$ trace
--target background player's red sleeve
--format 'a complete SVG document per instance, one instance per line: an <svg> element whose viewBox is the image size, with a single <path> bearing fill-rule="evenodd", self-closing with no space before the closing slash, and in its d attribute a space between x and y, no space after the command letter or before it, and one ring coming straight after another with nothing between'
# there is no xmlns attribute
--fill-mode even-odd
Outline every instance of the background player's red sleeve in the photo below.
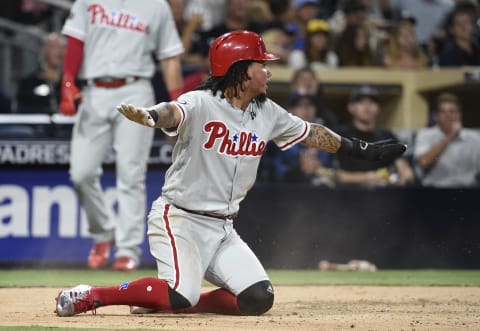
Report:
<svg viewBox="0 0 480 331"><path fill-rule="evenodd" d="M72 77L76 77L79 71L83 58L83 53L84 43L80 40L72 37L68 37L65 52L63 66L63 72L65 76Z"/></svg>
<svg viewBox="0 0 480 331"><path fill-rule="evenodd" d="M82 64L84 43L76 38L68 37L64 56L63 67L63 74L60 95L61 93L59 108L60 112L65 115L70 116L74 115L76 113L78 104L81 102L81 93L79 89L75 84L75 79Z"/></svg>
<svg viewBox="0 0 480 331"><path fill-rule="evenodd" d="M170 91L169 90L169 94L170 100L175 100L181 95L184 93L184 88L176 88L178 89L174 89Z"/></svg>

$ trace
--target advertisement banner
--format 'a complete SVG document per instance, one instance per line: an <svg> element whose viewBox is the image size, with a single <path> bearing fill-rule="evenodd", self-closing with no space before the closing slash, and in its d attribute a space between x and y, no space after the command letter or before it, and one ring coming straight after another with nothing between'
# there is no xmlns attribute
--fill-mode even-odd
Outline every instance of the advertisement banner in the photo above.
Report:
<svg viewBox="0 0 480 331"><path fill-rule="evenodd" d="M0 262L85 262L92 244L92 241L88 234L86 217L70 181L66 167L54 167L50 169L29 167L16 169L0 169ZM160 194L164 178L164 169L152 169L147 174L147 213L150 208L151 204ZM102 185L111 217L116 218L115 172L111 169L105 171L102 177ZM142 260L153 261L148 249L148 243L146 239L142 247Z"/></svg>

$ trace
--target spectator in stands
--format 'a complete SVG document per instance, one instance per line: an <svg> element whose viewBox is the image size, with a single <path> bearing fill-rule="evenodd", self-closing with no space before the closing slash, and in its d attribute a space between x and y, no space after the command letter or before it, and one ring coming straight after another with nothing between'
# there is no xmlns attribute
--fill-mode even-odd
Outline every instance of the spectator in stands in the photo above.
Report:
<svg viewBox="0 0 480 331"><path fill-rule="evenodd" d="M322 103L322 99L319 79L316 72L311 67L304 67L295 71L292 77L289 89L290 96L289 100L292 104L296 97L301 96L310 96L312 101L315 104L316 110L315 114L316 118L315 122L326 126L335 130L338 122L336 117L332 111Z"/></svg>
<svg viewBox="0 0 480 331"><path fill-rule="evenodd" d="M392 68L413 69L424 68L428 66L428 59L419 46L415 37L414 26L409 20L401 20L395 26L383 58L383 63L385 67Z"/></svg>
<svg viewBox="0 0 480 331"><path fill-rule="evenodd" d="M267 49L271 50L273 54L275 54L281 58L268 66L270 67L281 65L287 65L291 55L293 47L293 37L292 33L288 30L286 26L277 26L271 25L263 32L261 34Z"/></svg>
<svg viewBox="0 0 480 331"><path fill-rule="evenodd" d="M320 102L318 95L314 94L301 94L295 91L291 91L289 97L288 104L288 108L290 112L309 122L322 124L330 128L336 126L337 121L334 114L323 105Z"/></svg>
<svg viewBox="0 0 480 331"><path fill-rule="evenodd" d="M40 55L40 62L38 67L34 72L20 80L18 86L16 100L16 112L21 113L37 113L52 114L58 112L59 96L61 78L61 74L66 40L63 35L54 32L47 35L43 44Z"/></svg>
<svg viewBox="0 0 480 331"><path fill-rule="evenodd" d="M385 30L388 26L388 24L384 17L383 11L386 0L344 0L329 20L333 34L336 38L344 31L347 26L354 24L359 25L363 24L366 25L370 33L370 43L372 47L377 48L377 44L381 43L386 39L387 35Z"/></svg>
<svg viewBox="0 0 480 331"><path fill-rule="evenodd" d="M365 23L369 28L371 37L370 43L372 47L378 50L383 47L388 40L391 26L391 22L387 19L385 15L389 8L389 0L361 0L366 9L366 16Z"/></svg>
<svg viewBox="0 0 480 331"><path fill-rule="evenodd" d="M390 5L389 0L361 0L366 9L367 20L374 24L378 27L385 27L386 23L388 26L388 22L386 22L386 13L390 10Z"/></svg>
<svg viewBox="0 0 480 331"><path fill-rule="evenodd" d="M222 24L225 19L225 11L228 0L187 0L185 4L185 15L187 22L191 19L193 15L198 15L202 16L202 20L201 31L207 31L211 29L215 26Z"/></svg>
<svg viewBox="0 0 480 331"><path fill-rule="evenodd" d="M208 32L211 37L215 38L227 32L235 30L244 29L256 32L257 33L261 33L264 28L264 24L256 22L250 16L251 12L250 1L248 0L226 0L225 21L215 26L210 30Z"/></svg>
<svg viewBox="0 0 480 331"><path fill-rule="evenodd" d="M308 184L318 186L335 187L335 174L333 170L323 165L321 157L316 149L303 147L298 150L298 162L297 166L290 168L286 173L283 181L294 184Z"/></svg>
<svg viewBox="0 0 480 331"><path fill-rule="evenodd" d="M415 179L414 173L408 161L403 157L396 160L391 164L380 167L366 160L356 161L349 160L341 156L336 156L336 174L337 182L341 184L352 185L378 186L393 185L401 186L412 184ZM354 89L351 94L347 106L348 110L352 117L352 123L336 130L342 134L369 142L373 142L388 139L398 140L390 130L376 127L377 118L380 112L379 97L379 93L377 89L367 85L363 85Z"/></svg>
<svg viewBox="0 0 480 331"><path fill-rule="evenodd" d="M480 65L480 46L475 36L474 24L475 24L474 18L470 10L461 6L454 10L450 18L448 31L449 31L450 36L444 44L439 56L439 64L441 67L464 66L476 66Z"/></svg>
<svg viewBox="0 0 480 331"><path fill-rule="evenodd" d="M356 24L357 25L366 23L366 19L367 9L364 3L360 0L345 0L339 5L337 9L333 14L328 21L331 27L333 35L337 37L345 30L348 25Z"/></svg>
<svg viewBox="0 0 480 331"><path fill-rule="evenodd" d="M304 49L295 49L290 54L289 61L289 66L295 69L298 69L306 66L310 66L314 69L325 68L336 68L338 65L338 58L331 46L332 40L331 40L329 24L325 20L319 19L313 19L308 22L307 27L306 41Z"/></svg>
<svg viewBox="0 0 480 331"><path fill-rule="evenodd" d="M389 0L393 18L395 19L399 19L403 16L410 16L414 17L417 23L415 26L416 37L419 43L426 53L438 53L446 36L446 32L444 28L445 22L449 14L452 10L454 6L454 0L417 0L413 1L395 0Z"/></svg>
<svg viewBox="0 0 480 331"><path fill-rule="evenodd" d="M304 146L299 144L288 149L282 152L272 143L268 143L266 154L261 167L269 167L269 179L275 181L289 181L300 180L300 173L307 176L300 181L302 182L309 181L314 172L312 171L304 173L302 169L300 152L304 149L308 149ZM289 98L287 108L289 112L309 122L322 124L326 121L318 117L315 102L315 97L312 95L302 95L295 92L292 92ZM322 166L331 164L331 154L321 151L315 150L317 163ZM310 157L307 157L303 160L309 164L305 164L305 168L311 170L312 162Z"/></svg>
<svg viewBox="0 0 480 331"><path fill-rule="evenodd" d="M11 66L11 77L14 87L11 93L15 93L16 88L15 84L19 79L31 73L36 67L38 60L38 55L41 49L43 41L41 37L54 30L55 24L53 7L47 1L33 0L1 0L0 16L4 17L22 25L16 26L12 26L12 29L7 28L8 34L8 43L12 48L11 63L7 64Z"/></svg>
<svg viewBox="0 0 480 331"><path fill-rule="evenodd" d="M295 92L301 95L307 95L305 94L315 95L319 96L320 90L320 83L316 73L312 68L308 67L304 67L294 71L293 75L290 81L290 85L289 87L290 93Z"/></svg>
<svg viewBox="0 0 480 331"><path fill-rule="evenodd" d="M264 0L250 0L249 2L250 20L255 23L263 25L265 29L265 27L269 27L270 23L274 21L274 14L271 12L269 4Z"/></svg>
<svg viewBox="0 0 480 331"><path fill-rule="evenodd" d="M281 58L272 65L287 65L289 57L293 47L295 32L293 29L295 18L295 13L294 9L291 5L291 1L279 0L267 0L269 12L271 16L270 21L266 22L264 30L261 35L266 45L266 48L270 50L275 54Z"/></svg>
<svg viewBox="0 0 480 331"><path fill-rule="evenodd" d="M267 49L272 50L273 53L281 58L268 66L273 66L286 65L293 45L293 33L288 28L288 23L292 21L293 17L293 10L290 6L290 1L283 1L280 5L274 1L268 2L264 0L250 0L249 8L250 13L249 14L250 20L254 25L258 26Z"/></svg>
<svg viewBox="0 0 480 331"><path fill-rule="evenodd" d="M185 15L185 0L168 0L170 5L177 30L181 36L183 45L185 50L182 60L188 64L193 62L194 64L200 62L193 60L189 60L190 51L192 46L193 40L198 37L199 32L203 21L203 17L201 13L197 12L192 13L187 19Z"/></svg>
<svg viewBox="0 0 480 331"><path fill-rule="evenodd" d="M339 59L339 66L342 67L350 66L365 67L376 66L375 55L376 50L372 50L369 41L369 31L366 25L362 24L361 25L353 24L352 25L348 25L338 38L336 43L336 47L335 51Z"/></svg>
<svg viewBox="0 0 480 331"><path fill-rule="evenodd" d="M295 10L292 4L292 0L284 1L286 0L268 0L268 3L270 11L273 16L272 20L269 24L270 26L279 27L279 26L283 27L286 25L295 23Z"/></svg>
<svg viewBox="0 0 480 331"><path fill-rule="evenodd" d="M19 4L20 8L18 15L15 19L18 22L23 24L36 26L45 31L51 31L53 28L52 24L53 10L52 6L46 2L38 0L17 0Z"/></svg>
<svg viewBox="0 0 480 331"><path fill-rule="evenodd" d="M226 0L225 15L225 20L219 24L214 26L210 29L202 32L199 39L192 46L191 52L203 56L205 62L207 61L210 44L219 36L225 33L236 30L249 30L261 34L266 25L262 24L259 24L251 20L250 15L250 11L249 0Z"/></svg>
<svg viewBox="0 0 480 331"><path fill-rule="evenodd" d="M457 97L449 93L442 93L437 97L434 112L434 119L437 124L433 127L425 128L418 131L415 142L414 159L421 172L421 182L423 186L443 187L468 187L479 186L480 172L480 132L463 127L461 106Z"/></svg>
<svg viewBox="0 0 480 331"><path fill-rule="evenodd" d="M185 51L180 57L182 66L182 73L185 92L195 89L202 82L209 70L209 67L207 59L204 55L193 51L194 41L200 40L201 26L204 18L200 12L194 12L187 19L185 15L185 0L169 0L169 3L172 10L172 14ZM157 74L155 79L162 79L161 75ZM157 99L161 100L165 99L165 97Z"/></svg>
<svg viewBox="0 0 480 331"><path fill-rule="evenodd" d="M299 145L291 148L287 151L279 152L275 160L275 165L278 176L280 180L292 183L309 183L315 185L322 185L333 186L333 176L329 175L334 173L328 168L331 164L331 154L313 149L307 148L305 146ZM309 122L326 125L327 120L318 114L316 103L316 99L314 95L302 95L292 91L289 98L288 107L289 112Z"/></svg>
<svg viewBox="0 0 480 331"><path fill-rule="evenodd" d="M339 6L339 1L337 0L319 0L318 3L318 9L319 7L318 13L318 17L322 19L327 20L331 18L337 10Z"/></svg>
<svg viewBox="0 0 480 331"><path fill-rule="evenodd" d="M289 27L294 34L294 38L293 49L304 49L305 45L306 30L308 22L312 19L317 18L318 14L318 0L293 0L294 16L295 20Z"/></svg>
<svg viewBox="0 0 480 331"><path fill-rule="evenodd" d="M452 14L457 10L464 10L470 14L472 18L472 22L474 22L474 32L473 32L475 40L480 43L480 2L477 0L458 0L456 1L455 10L451 12L453 13ZM448 30L448 26L447 25L446 30Z"/></svg>

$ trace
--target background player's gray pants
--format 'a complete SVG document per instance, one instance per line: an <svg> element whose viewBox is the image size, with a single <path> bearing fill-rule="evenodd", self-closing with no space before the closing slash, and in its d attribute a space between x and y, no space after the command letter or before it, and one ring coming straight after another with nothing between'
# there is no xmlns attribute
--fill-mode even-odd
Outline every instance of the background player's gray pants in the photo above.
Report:
<svg viewBox="0 0 480 331"><path fill-rule="evenodd" d="M77 120L74 126L71 146L70 169L70 177L77 191L81 203L86 213L89 225L89 230L95 242L102 242L115 240L117 249L116 256L128 256L138 261L140 253L139 245L144 241L146 200L145 193L145 180L146 164L152 141L154 130L128 120L114 108L120 103L124 102L142 106L150 106L154 104L154 95L149 81L141 80L123 87L110 89L93 87L86 87L83 91L83 102L80 107ZM116 183L118 207L118 220L114 220L111 216L111 206L105 205L105 198L100 183L100 177L102 173L101 165L105 155L113 147L116 154Z"/></svg>

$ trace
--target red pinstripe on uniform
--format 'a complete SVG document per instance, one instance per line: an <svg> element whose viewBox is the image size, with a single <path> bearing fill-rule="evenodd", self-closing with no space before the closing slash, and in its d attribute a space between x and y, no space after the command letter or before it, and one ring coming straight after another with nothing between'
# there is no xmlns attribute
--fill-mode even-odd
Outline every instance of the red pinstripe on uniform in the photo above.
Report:
<svg viewBox="0 0 480 331"><path fill-rule="evenodd" d="M304 139L308 132L309 125L307 122L303 122L305 123L305 127L303 132L300 136L293 140L284 144L285 145L280 146L279 149L283 150L299 141Z"/></svg>
<svg viewBox="0 0 480 331"><path fill-rule="evenodd" d="M186 116L186 112L185 111L179 102L176 102L175 104L180 110L182 115L180 121L178 125L178 128L180 128L185 120Z"/></svg>
<svg viewBox="0 0 480 331"><path fill-rule="evenodd" d="M170 204L165 204L163 218L167 232L172 248L173 257L174 261L175 275L175 283L172 290L176 290L178 286L180 278L177 249L174 236L171 230L170 225L170 221L168 215L170 208Z"/></svg>

